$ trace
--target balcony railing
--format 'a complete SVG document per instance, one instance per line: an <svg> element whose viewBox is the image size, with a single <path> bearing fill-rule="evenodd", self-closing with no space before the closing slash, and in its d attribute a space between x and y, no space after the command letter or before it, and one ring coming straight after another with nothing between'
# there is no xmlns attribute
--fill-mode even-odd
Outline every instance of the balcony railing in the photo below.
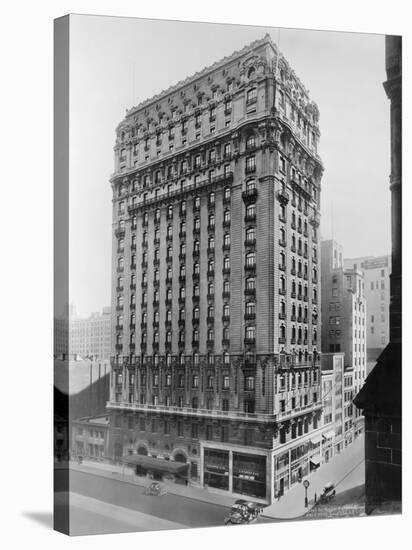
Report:
<svg viewBox="0 0 412 550"><path fill-rule="evenodd" d="M256 220L256 214L246 214L244 218L245 223L251 222L255 222Z"/></svg>
<svg viewBox="0 0 412 550"><path fill-rule="evenodd" d="M123 227L117 227L115 230L115 235L117 238L122 237L125 235L125 228Z"/></svg>
<svg viewBox="0 0 412 550"><path fill-rule="evenodd" d="M244 243L245 247L249 246L253 246L252 247L256 245L256 238L248 238L250 239L245 239Z"/></svg>
<svg viewBox="0 0 412 550"><path fill-rule="evenodd" d="M247 295L255 295L256 293L256 288L252 287L248 288L249 287L246 287L244 292L246 296Z"/></svg>
<svg viewBox="0 0 412 550"><path fill-rule="evenodd" d="M277 193L277 197L280 203L281 202L283 204L287 204L288 200L289 202L289 197L288 193L284 190L279 190Z"/></svg>
<svg viewBox="0 0 412 550"><path fill-rule="evenodd" d="M244 340L244 344L247 345L255 345L256 341L256 338L254 337L245 337Z"/></svg>
<svg viewBox="0 0 412 550"><path fill-rule="evenodd" d="M256 268L256 263L252 262L254 263L246 263L244 267L246 271L254 271Z"/></svg>
<svg viewBox="0 0 412 550"><path fill-rule="evenodd" d="M254 189L249 189L242 192L242 197L243 201L247 203L251 202L255 202L258 194L258 192L256 188L252 188Z"/></svg>

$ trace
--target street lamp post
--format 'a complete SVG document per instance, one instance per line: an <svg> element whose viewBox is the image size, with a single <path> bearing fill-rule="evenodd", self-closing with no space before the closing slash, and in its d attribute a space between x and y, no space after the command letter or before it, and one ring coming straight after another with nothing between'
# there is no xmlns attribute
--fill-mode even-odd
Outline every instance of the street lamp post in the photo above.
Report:
<svg viewBox="0 0 412 550"><path fill-rule="evenodd" d="M305 508L309 507L308 506L308 501L307 492L309 485L310 487L310 482L307 480L306 479L303 483L305 490Z"/></svg>

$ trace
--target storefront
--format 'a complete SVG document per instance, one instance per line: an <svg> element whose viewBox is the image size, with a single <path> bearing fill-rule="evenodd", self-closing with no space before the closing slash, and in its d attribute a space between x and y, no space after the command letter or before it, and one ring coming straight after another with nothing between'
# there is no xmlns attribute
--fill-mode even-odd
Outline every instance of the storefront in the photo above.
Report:
<svg viewBox="0 0 412 550"><path fill-rule="evenodd" d="M279 498L281 496L289 489L289 464L290 454L289 450L275 458L275 485L274 483L275 496Z"/></svg>
<svg viewBox="0 0 412 550"><path fill-rule="evenodd" d="M309 445L309 468L310 472L317 470L320 466L321 462L321 436L320 434L310 440Z"/></svg>
<svg viewBox="0 0 412 550"><path fill-rule="evenodd" d="M225 490L229 490L229 451L206 448L204 450L204 485L211 487Z"/></svg>
<svg viewBox="0 0 412 550"><path fill-rule="evenodd" d="M322 457L323 461L327 463L328 461L332 459L333 455L333 440L335 436L335 432L332 430L322 434Z"/></svg>
<svg viewBox="0 0 412 550"><path fill-rule="evenodd" d="M309 441L302 444L292 449L291 448L290 463L290 487L297 483L301 482L302 478L308 475L309 471L309 455L308 457Z"/></svg>
<svg viewBox="0 0 412 550"><path fill-rule="evenodd" d="M259 498L266 498L266 456L242 454L244 453L233 452L233 492Z"/></svg>

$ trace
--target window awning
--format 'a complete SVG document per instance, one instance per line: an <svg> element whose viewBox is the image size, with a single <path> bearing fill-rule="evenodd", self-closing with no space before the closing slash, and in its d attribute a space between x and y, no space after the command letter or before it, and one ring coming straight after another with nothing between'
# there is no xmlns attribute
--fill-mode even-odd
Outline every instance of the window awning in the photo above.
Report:
<svg viewBox="0 0 412 550"><path fill-rule="evenodd" d="M149 470L154 470L159 472L163 472L175 474L185 471L189 465L186 463L177 462L173 461L167 461L163 459L160 459L143 455L130 455L122 457L122 462L132 466L139 465Z"/></svg>
<svg viewBox="0 0 412 550"><path fill-rule="evenodd" d="M321 439L321 435L319 434L315 436L310 440L313 446L314 445L318 445L316 444L320 443Z"/></svg>
<svg viewBox="0 0 412 550"><path fill-rule="evenodd" d="M327 432L323 434L322 433L322 437L325 439L330 439L334 437L335 436L335 432L332 430L331 430Z"/></svg>

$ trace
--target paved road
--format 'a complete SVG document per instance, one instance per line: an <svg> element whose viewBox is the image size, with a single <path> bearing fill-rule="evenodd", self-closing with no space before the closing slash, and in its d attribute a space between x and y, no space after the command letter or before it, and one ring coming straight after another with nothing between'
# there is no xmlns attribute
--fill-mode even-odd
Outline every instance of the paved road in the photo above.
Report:
<svg viewBox="0 0 412 550"><path fill-rule="evenodd" d="M121 507L129 512L136 511L136 526L115 524L112 529L111 522L113 514L101 514L101 522L97 516L100 512L99 508L89 506L89 501L79 503L72 501L74 512L71 519L73 530L82 534L91 533L91 531L87 531L87 526L101 524L103 532L113 532L117 527L123 531L186 527L202 527L223 525L224 519L230 509L228 507L204 502L177 495L169 494L158 497L143 495L144 488L119 481L83 472L72 471L70 487L72 493L111 505L117 508ZM159 521L145 522L144 514ZM259 518L258 523L266 523L272 521L266 518ZM122 514L117 514L116 522L122 522ZM56 487L57 491L59 487L59 473L57 472ZM107 510L104 505L101 510ZM138 522L141 516L143 521ZM92 532L97 532L94 527ZM78 521L78 525L73 524ZM110 527L110 531L106 531Z"/></svg>

